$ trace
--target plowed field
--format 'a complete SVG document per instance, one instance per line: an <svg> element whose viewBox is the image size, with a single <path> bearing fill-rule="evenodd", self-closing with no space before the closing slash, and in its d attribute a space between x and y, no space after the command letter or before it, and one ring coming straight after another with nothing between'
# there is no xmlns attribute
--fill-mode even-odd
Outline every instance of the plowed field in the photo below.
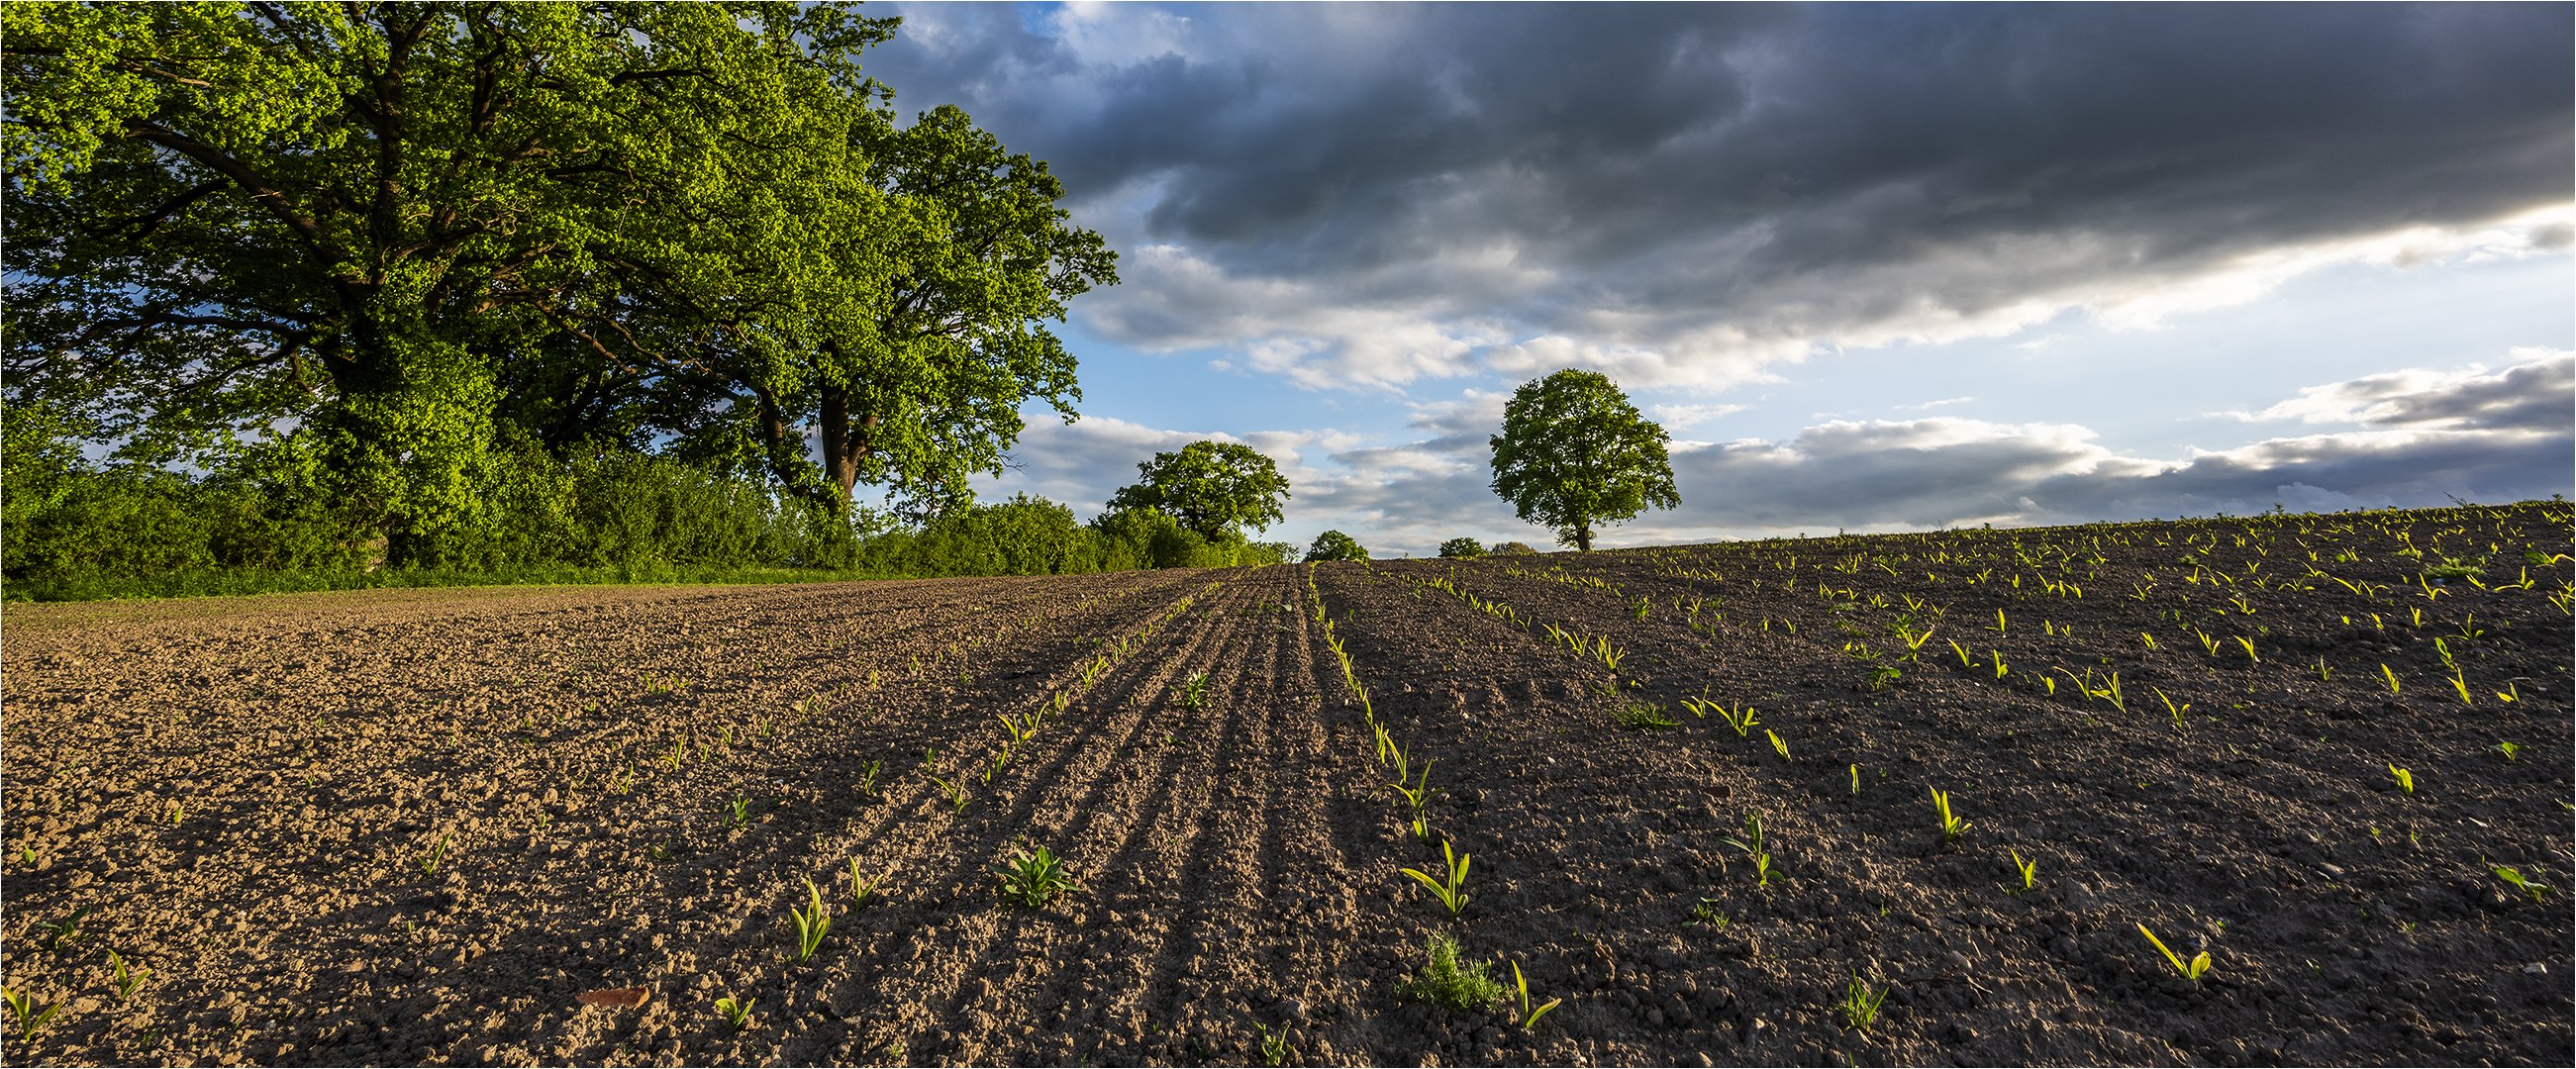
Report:
<svg viewBox="0 0 2576 1069"><path fill-rule="evenodd" d="M2571 1048L2570 513L2541 505L1745 543L1531 557L790 587L421 591L7 609L0 975L40 1021L9 1020L9 1063L1202 1064L2567 1063ZM1435 933L1501 980L1506 997L1461 1011L1431 1004L1414 988ZM1062 860L1072 885L1035 906L1004 896L998 866L1041 846ZM1403 868L1443 875L1443 847L1472 858L1457 915ZM819 895L831 927L803 962L793 917ZM1512 968L1553 1011L1524 1028Z"/></svg>

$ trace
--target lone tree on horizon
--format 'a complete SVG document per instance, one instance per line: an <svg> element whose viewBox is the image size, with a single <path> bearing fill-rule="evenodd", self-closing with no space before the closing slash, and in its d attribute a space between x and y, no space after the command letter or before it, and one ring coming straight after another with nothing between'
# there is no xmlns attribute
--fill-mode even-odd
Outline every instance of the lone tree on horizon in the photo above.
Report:
<svg viewBox="0 0 2576 1069"><path fill-rule="evenodd" d="M1291 496L1289 484L1272 459L1243 444L1201 440L1174 452L1161 452L1139 465L1141 482L1119 489L1106 505L1112 511L1128 508L1144 508L1168 513L1187 528L1212 542L1240 536L1242 526L1261 530L1284 519L1281 502Z"/></svg>
<svg viewBox="0 0 2576 1069"><path fill-rule="evenodd" d="M1493 490L1513 505L1520 520L1554 527L1558 543L1589 552L1596 525L1624 522L1648 507L1675 508L1680 502L1667 455L1668 432L1639 413L1616 384L1600 373L1567 368L1519 387L1505 409L1503 433L1491 438Z"/></svg>

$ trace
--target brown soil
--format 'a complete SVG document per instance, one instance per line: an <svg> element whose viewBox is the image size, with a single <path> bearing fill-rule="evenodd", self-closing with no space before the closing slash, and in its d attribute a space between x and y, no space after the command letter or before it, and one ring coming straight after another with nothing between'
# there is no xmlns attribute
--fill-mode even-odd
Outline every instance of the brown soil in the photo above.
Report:
<svg viewBox="0 0 2576 1069"><path fill-rule="evenodd" d="M1767 542L1486 560L795 587L443 591L8 609L0 969L10 991L57 1010L27 1043L7 1029L9 1063L1406 1063L2567 1063L2571 1054L2571 723L2566 506ZM1558 1009L1524 1029L1509 1000L1456 1012L1408 994L1435 931ZM1034 908L1003 897L995 866L1039 845L1064 859L1074 886ZM1419 840L1373 739L1373 719L1435 789ZM1440 870L1442 840L1474 857L1459 918L1399 869ZM792 960L810 879L833 920L813 959ZM1855 978L1886 1001L1866 1028L1842 1008ZM2484 558L2480 581L2422 578L2445 558ZM2198 981L2180 977L2137 925L2185 959L2210 955ZM1955 839L1937 829L1932 788L1969 824ZM1710 708L1749 706L1761 721L1741 735ZM2500 864L2547 888L2537 901L2497 877ZM851 863L882 890L851 906ZM1743 846L1758 815L1769 880ZM724 997L751 1005L739 1031L715 1006ZM1018 744L999 716L1042 719ZM141 977L120 994L110 951Z"/></svg>

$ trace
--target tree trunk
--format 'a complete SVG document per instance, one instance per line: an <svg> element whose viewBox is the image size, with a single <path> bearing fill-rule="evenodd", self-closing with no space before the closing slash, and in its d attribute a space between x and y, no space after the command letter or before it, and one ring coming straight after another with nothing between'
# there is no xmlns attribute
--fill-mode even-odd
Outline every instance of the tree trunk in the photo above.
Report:
<svg viewBox="0 0 2576 1069"><path fill-rule="evenodd" d="M1587 522L1578 521L1575 527L1576 540L1578 551L1588 553L1591 549L1592 533Z"/></svg>

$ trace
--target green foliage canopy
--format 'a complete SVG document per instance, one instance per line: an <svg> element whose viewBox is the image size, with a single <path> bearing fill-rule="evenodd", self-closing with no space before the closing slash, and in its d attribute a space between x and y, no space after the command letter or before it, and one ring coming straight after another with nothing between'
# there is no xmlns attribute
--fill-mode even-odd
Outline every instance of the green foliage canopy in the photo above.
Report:
<svg viewBox="0 0 2576 1069"><path fill-rule="evenodd" d="M0 6L0 65L9 99L8 400L42 400L143 460L188 461L257 449L272 470L353 507L402 557L484 506L472 488L503 424L557 451L670 442L683 457L766 474L787 490L843 508L862 479L923 501L954 502L972 472L998 470L1031 398L1072 414L1074 363L1042 325L1088 287L1115 282L1114 255L1055 206L1064 191L1042 164L1010 153L952 108L901 127L857 57L896 28L839 4L96 4L37 2ZM805 455L808 431L822 442L821 464Z"/></svg>
<svg viewBox="0 0 2576 1069"><path fill-rule="evenodd" d="M1283 519L1282 504L1291 495L1289 484L1271 459L1246 445L1205 440L1189 444L1177 452L1162 452L1139 464L1141 482L1119 489L1108 502L1108 509L1144 508L1165 512L1177 518L1184 527L1211 541L1238 537L1241 527L1264 528Z"/></svg>
<svg viewBox="0 0 2576 1069"><path fill-rule="evenodd" d="M1351 536L1338 530L1328 530L1318 535L1309 548L1305 557L1306 562L1333 561L1363 561L1369 559L1369 552Z"/></svg>
<svg viewBox="0 0 2576 1069"><path fill-rule="evenodd" d="M1506 407L1502 433L1491 438L1494 492L1513 504L1520 519L1555 528L1559 544L1590 551L1595 525L1630 520L1646 507L1674 508L1680 504L1667 454L1668 432L1642 415L1612 381L1597 372L1566 369L1520 386Z"/></svg>
<svg viewBox="0 0 2576 1069"><path fill-rule="evenodd" d="M1443 558L1460 559L1472 559L1488 555L1484 545L1474 538L1460 537L1445 541L1439 546L1438 556Z"/></svg>

